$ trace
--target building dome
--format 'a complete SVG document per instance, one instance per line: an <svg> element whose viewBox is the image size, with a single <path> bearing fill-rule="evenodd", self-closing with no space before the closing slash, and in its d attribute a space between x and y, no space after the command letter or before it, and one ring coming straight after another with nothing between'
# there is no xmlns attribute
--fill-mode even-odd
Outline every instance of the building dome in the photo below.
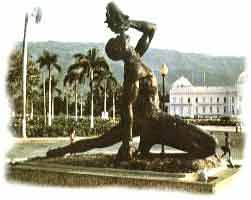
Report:
<svg viewBox="0 0 251 200"><path fill-rule="evenodd" d="M181 77L175 81L172 85L172 88L185 87L189 87L193 86L189 80L183 76Z"/></svg>
<svg viewBox="0 0 251 200"><path fill-rule="evenodd" d="M248 77L248 75L244 70L239 76L237 82L237 84L244 84L246 81Z"/></svg>

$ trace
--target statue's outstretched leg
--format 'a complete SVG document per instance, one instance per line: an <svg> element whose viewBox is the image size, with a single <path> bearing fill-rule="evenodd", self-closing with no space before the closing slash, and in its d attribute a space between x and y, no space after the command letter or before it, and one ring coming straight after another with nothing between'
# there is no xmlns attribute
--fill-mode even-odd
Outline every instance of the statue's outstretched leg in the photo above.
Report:
<svg viewBox="0 0 251 200"><path fill-rule="evenodd" d="M186 123L182 120L169 115L165 115L161 113L158 113L155 118L152 118L148 120L135 121L134 128L134 133L133 137L140 135L140 142L138 152L143 155L147 155L154 144L161 144L163 143L168 146L187 152L189 157L196 158L205 158L209 156L215 155L218 144L216 139L211 135L205 131L199 128L194 125ZM125 129L120 123L119 125L104 133L102 136L94 138L80 140L70 145L51 150L47 152L47 156L50 157L62 156L67 153L71 153L84 152L90 150L94 148L101 148L105 147L110 146L121 141L123 137ZM124 149L123 144L122 144L118 153L118 161L122 153L123 155Z"/></svg>
<svg viewBox="0 0 251 200"><path fill-rule="evenodd" d="M74 153L85 152L94 148L101 148L110 146L121 141L122 139L122 134L123 130L121 125L119 125L115 127L106 132L101 136L93 138L87 139L83 139L69 145L50 150L47 153L47 157L56 157L63 156L68 153Z"/></svg>

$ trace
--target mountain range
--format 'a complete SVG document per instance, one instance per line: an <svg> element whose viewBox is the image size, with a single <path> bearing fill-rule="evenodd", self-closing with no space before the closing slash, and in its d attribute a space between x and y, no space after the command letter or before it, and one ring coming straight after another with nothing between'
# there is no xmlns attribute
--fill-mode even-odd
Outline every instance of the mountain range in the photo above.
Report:
<svg viewBox="0 0 251 200"><path fill-rule="evenodd" d="M163 63L167 64L169 71L167 79L169 87L178 77L182 76L186 77L194 85L201 85L205 84L208 86L230 86L235 84L240 73L244 71L245 63L245 57L221 56L212 56L204 54L190 53L184 53L174 50L150 48L143 57L142 59L146 65L150 67L154 72L159 80L159 85L161 82L160 67ZM51 52L58 54L59 63L63 69L60 75L60 79L63 79L64 73L73 61L73 54L78 53L86 53L91 48L96 47L100 49L100 55L105 55L116 78L121 82L123 81L123 62L115 62L106 57L104 50L104 43L91 43L69 42L46 41L48 42L30 42L28 45L28 52L35 60L39 57L45 49ZM17 48L21 48L21 43L17 43ZM203 76L205 73L205 83Z"/></svg>

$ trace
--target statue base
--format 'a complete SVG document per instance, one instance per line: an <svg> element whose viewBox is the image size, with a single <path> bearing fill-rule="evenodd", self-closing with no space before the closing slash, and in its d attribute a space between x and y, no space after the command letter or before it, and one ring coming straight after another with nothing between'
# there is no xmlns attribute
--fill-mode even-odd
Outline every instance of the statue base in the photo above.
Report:
<svg viewBox="0 0 251 200"><path fill-rule="evenodd" d="M151 154L146 158L136 158L133 160L116 164L116 155L94 154L84 154L80 155L68 155L64 157L54 158L38 158L13 164L8 164L7 171L8 180L29 183L46 185L69 186L79 187L80 186L93 186L116 185L135 187L170 188L194 192L213 193L218 187L227 182L227 180L239 171L239 167L229 168L225 165L221 164L210 157L205 159L195 160L187 159L182 155L170 156L172 155ZM201 169L206 169L207 176L207 180L202 180L200 173Z"/></svg>

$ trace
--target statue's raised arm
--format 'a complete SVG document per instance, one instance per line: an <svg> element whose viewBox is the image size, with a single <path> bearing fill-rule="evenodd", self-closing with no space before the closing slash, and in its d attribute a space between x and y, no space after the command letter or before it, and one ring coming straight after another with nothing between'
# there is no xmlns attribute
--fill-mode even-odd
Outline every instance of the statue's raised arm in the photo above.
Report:
<svg viewBox="0 0 251 200"><path fill-rule="evenodd" d="M149 47L154 35L156 29L156 25L152 23L148 22L142 21L131 20L130 23L130 27L135 29L143 33L142 37L139 40L136 46L135 50L139 53L140 57L142 57Z"/></svg>

